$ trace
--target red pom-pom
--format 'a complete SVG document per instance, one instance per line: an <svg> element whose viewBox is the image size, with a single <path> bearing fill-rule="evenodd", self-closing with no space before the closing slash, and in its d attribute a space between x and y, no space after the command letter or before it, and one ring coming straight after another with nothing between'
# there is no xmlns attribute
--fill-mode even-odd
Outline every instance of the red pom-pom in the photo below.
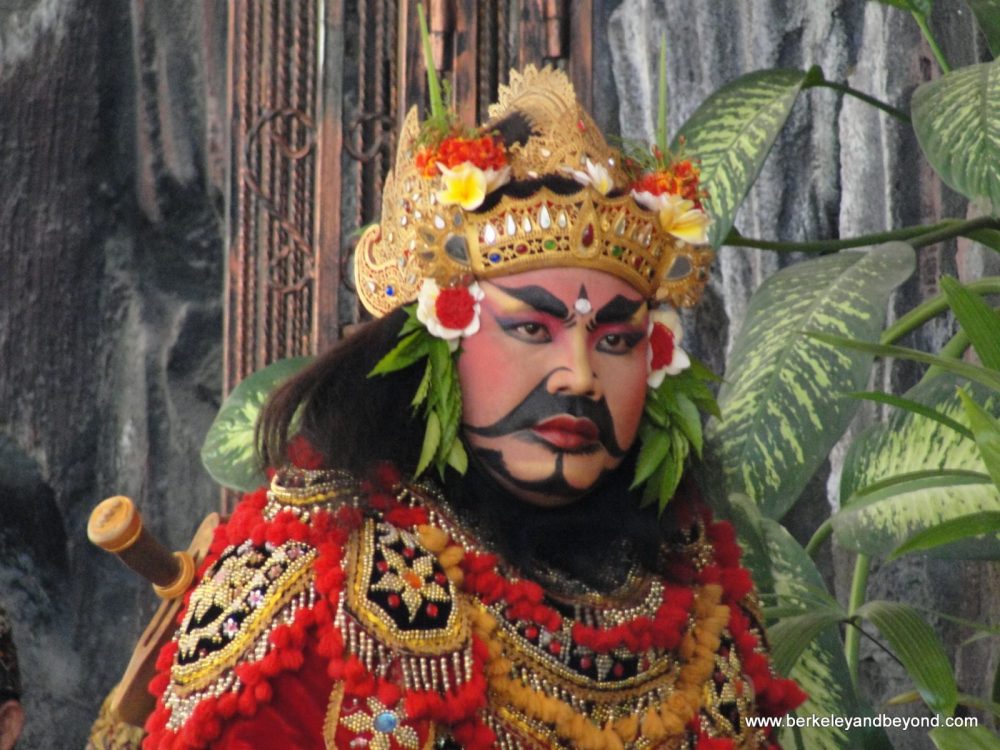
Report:
<svg viewBox="0 0 1000 750"><path fill-rule="evenodd" d="M288 443L287 450L288 460L297 467L302 469L313 470L321 468L324 464L324 456L318 451L301 435L297 435Z"/></svg>
<svg viewBox="0 0 1000 750"><path fill-rule="evenodd" d="M650 345L652 354L651 369L658 370L669 366L673 359L675 345L673 332L665 325L661 323L654 323L652 331L650 335Z"/></svg>
<svg viewBox="0 0 1000 750"><path fill-rule="evenodd" d="M396 466L389 462L381 462L376 467L374 471L374 479L377 485L387 491L393 491L399 484L401 480L401 475Z"/></svg>
<svg viewBox="0 0 1000 750"><path fill-rule="evenodd" d="M461 330L467 327L473 320L475 316L475 299L466 287L442 288L435 301L435 309L436 317L443 327L454 330Z"/></svg>
<svg viewBox="0 0 1000 750"><path fill-rule="evenodd" d="M238 698L236 693L228 692L219 697L217 706L219 715L224 718L230 718L238 711Z"/></svg>
<svg viewBox="0 0 1000 750"><path fill-rule="evenodd" d="M398 703L401 697L401 690L397 685L387 682L383 682L378 687L376 695L379 701L386 707L393 707Z"/></svg>

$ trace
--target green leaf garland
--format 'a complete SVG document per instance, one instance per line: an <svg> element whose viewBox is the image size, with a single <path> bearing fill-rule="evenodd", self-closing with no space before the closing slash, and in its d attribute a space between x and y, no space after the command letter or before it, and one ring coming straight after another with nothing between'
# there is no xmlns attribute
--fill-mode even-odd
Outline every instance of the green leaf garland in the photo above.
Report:
<svg viewBox="0 0 1000 750"><path fill-rule="evenodd" d="M704 442L701 411L718 415L718 406L707 383L718 380L717 376L699 362L692 360L692 366L676 375L666 377L658 388L648 391L643 419L639 430L640 448L633 488L643 486L642 505L648 505L656 502L661 513L675 493L680 482L686 460L692 449L700 458Z"/></svg>
<svg viewBox="0 0 1000 750"><path fill-rule="evenodd" d="M415 476L421 476L432 464L442 479L448 465L463 475L467 469L467 455L459 437L462 407L460 386L455 365L455 357L447 341L433 336L416 317L416 304L405 307L408 318L399 332L400 342L376 364L368 377L380 376L425 362L424 373L411 403L414 409L423 408L426 427Z"/></svg>

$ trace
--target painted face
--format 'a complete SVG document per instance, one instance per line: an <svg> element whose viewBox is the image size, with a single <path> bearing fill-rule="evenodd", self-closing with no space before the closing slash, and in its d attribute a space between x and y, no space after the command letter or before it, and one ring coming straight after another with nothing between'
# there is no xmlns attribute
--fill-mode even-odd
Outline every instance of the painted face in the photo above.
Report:
<svg viewBox="0 0 1000 750"><path fill-rule="evenodd" d="M531 271L480 283L486 297L481 302L481 331L463 340L457 364L463 399L464 432L468 445L486 468L509 492L528 502L551 506L565 504L593 489L604 474L617 466L634 441L644 407L647 375L646 342L647 308L640 294L619 278L596 270L563 268Z"/></svg>

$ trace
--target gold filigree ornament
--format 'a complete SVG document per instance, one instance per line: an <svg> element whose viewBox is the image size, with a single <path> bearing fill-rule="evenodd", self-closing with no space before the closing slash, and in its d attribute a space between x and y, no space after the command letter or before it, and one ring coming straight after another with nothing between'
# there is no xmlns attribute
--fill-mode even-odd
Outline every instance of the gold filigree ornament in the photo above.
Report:
<svg viewBox="0 0 1000 750"><path fill-rule="evenodd" d="M475 211L441 203L442 176L426 177L416 164L420 126L415 107L408 113L401 132L396 163L385 183L381 223L369 227L359 240L355 255L355 279L359 297L369 311L379 317L415 299L423 278L432 278L443 287L548 267L580 267L604 271L625 280L651 300L684 307L693 306L700 298L714 254L708 246L691 244L664 230L658 212L641 206L631 192L621 153L609 146L591 117L583 110L565 73L554 69L529 66L522 72L511 71L510 85L501 87L498 103L490 107L490 119L479 131L488 135L506 118L516 117L530 125L531 135L522 143L507 144L511 185L488 196ZM543 187L518 198L517 184L553 176L579 180L581 189L568 195Z"/></svg>

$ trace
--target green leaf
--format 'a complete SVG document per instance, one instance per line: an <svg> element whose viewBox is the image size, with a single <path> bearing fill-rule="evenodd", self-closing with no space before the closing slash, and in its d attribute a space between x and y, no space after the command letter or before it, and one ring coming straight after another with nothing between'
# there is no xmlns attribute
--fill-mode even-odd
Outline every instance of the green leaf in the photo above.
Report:
<svg viewBox="0 0 1000 750"><path fill-rule="evenodd" d="M711 197L705 205L713 220L709 233L710 243L718 249L732 226L741 203L760 172L765 159L786 121L806 78L806 72L794 70L763 70L745 75L719 89L708 98L681 128L670 149L675 152L680 148L680 139L684 139L686 152L701 162L701 183Z"/></svg>
<svg viewBox="0 0 1000 750"><path fill-rule="evenodd" d="M703 437L700 413L697 406L687 397L681 393L677 393L669 409L673 425L686 437L695 451L696 455L701 456L703 445Z"/></svg>
<svg viewBox="0 0 1000 750"><path fill-rule="evenodd" d="M800 716L817 715L821 716L836 715L855 716L867 713L853 693L841 642L834 630L827 629L809 644L796 663L789 676L796 680L810 698L795 712ZM783 526L771 519L761 518L760 524L769 552L763 560L749 561L755 580L762 580L764 572L757 566L765 564L774 582L773 592L783 600L796 601L814 598L817 591L824 590L823 580L811 559ZM868 748L885 745L885 734L879 730L870 734L861 730L846 731L839 728L810 727L798 729L782 729L779 738L782 746L788 750L833 750L843 748Z"/></svg>
<svg viewBox="0 0 1000 750"><path fill-rule="evenodd" d="M1000 423L971 398L963 387L958 393L975 436L975 440L980 452L983 461L996 487L1000 490Z"/></svg>
<svg viewBox="0 0 1000 750"><path fill-rule="evenodd" d="M424 328L411 332L401 339L400 343L381 359L369 374L368 377L385 374L407 368L426 356L433 338Z"/></svg>
<svg viewBox="0 0 1000 750"><path fill-rule="evenodd" d="M846 428L859 404L841 395L865 387L873 358L853 353L803 334L807 330L829 331L875 341L882 328L888 296L893 288L911 274L915 263L912 248L902 243L889 243L866 253L846 252L814 259L786 267L766 280L751 299L745 322L735 341L718 399L723 419L709 421L708 436L721 460L729 492L744 492L760 503L765 515L778 518L790 508Z"/></svg>
<svg viewBox="0 0 1000 750"><path fill-rule="evenodd" d="M660 484L658 490L658 508L661 514L674 495L680 482L689 445L684 437L678 430L673 429L669 432L671 439L671 446L664 462L664 471L660 479Z"/></svg>
<svg viewBox="0 0 1000 750"><path fill-rule="evenodd" d="M957 689L952 668L936 634L912 606L897 602L875 600L867 602L856 610L856 614L872 622L885 638L913 681L926 704L937 713L951 717L957 704Z"/></svg>
<svg viewBox="0 0 1000 750"><path fill-rule="evenodd" d="M843 618L839 610L821 610L784 618L768 630L769 640L772 645L771 658L775 669L782 674L788 674L811 643L820 633L839 624Z"/></svg>
<svg viewBox="0 0 1000 750"><path fill-rule="evenodd" d="M979 726L975 727L939 727L929 731L929 736L939 750L1000 750L1000 738L985 727Z"/></svg>
<svg viewBox="0 0 1000 750"><path fill-rule="evenodd" d="M946 416L927 406L912 400L886 393L874 391L876 392L858 392L847 394L852 397L871 401L888 405L927 417L940 423L958 432L969 439L973 439L972 431L957 421Z"/></svg>
<svg viewBox="0 0 1000 750"><path fill-rule="evenodd" d="M215 481L221 485L244 492L250 492L265 484L266 478L258 462L255 441L255 428L262 409L271 393L283 382L312 362L312 357L297 357L280 360L248 376L226 398L208 431L201 452L202 463Z"/></svg>
<svg viewBox="0 0 1000 750"><path fill-rule="evenodd" d="M891 561L909 553L924 551L971 537L992 533L1000 542L1000 511L991 511L956 517L919 532L895 549L887 559Z"/></svg>
<svg viewBox="0 0 1000 750"><path fill-rule="evenodd" d="M1000 373L996 373L981 366L904 347L876 344L819 332L809 332L812 338L832 345L864 352L878 356L900 358L933 365L943 370L982 384L994 390L1000 390Z"/></svg>
<svg viewBox="0 0 1000 750"><path fill-rule="evenodd" d="M919 86L913 94L911 107L914 129L925 156L944 182L969 199L990 206L994 215L1000 208L1000 132L995 125L1000 119L1000 60L961 68Z"/></svg>
<svg viewBox="0 0 1000 750"><path fill-rule="evenodd" d="M966 332L982 363L986 367L1000 372L1000 316L980 296L969 291L956 280L944 275L940 280L941 287L947 297L949 305L962 328Z"/></svg>
<svg viewBox="0 0 1000 750"><path fill-rule="evenodd" d="M427 423L423 442L415 476L420 476L426 469L434 458L436 454L441 441L441 427L437 412L431 411L427 416Z"/></svg>
<svg viewBox="0 0 1000 750"><path fill-rule="evenodd" d="M456 439L452 443L447 459L447 464L456 470L460 474L464 475L468 467L468 457L461 440Z"/></svg>
<svg viewBox="0 0 1000 750"><path fill-rule="evenodd" d="M880 557L920 532L956 518L983 512L1000 511L1000 492L990 479L976 444L938 421L905 410L892 413L885 423L870 426L854 440L845 458L840 485L841 509L831 520L839 543L849 549ZM967 419L956 391L957 377L943 374L910 390L905 396L963 424ZM993 558L1000 556L1000 542L995 538L983 538L935 548L930 553L936 557ZM969 386L972 394L990 414L1000 414L1000 395L978 386Z"/></svg>
<svg viewBox="0 0 1000 750"><path fill-rule="evenodd" d="M652 476L666 456L671 446L671 440L669 434L666 430L649 425L642 430L640 451L637 460L635 477L631 486L632 490L637 487Z"/></svg>
<svg viewBox="0 0 1000 750"><path fill-rule="evenodd" d="M984 34L989 48L994 58L1000 56L1000 2L996 0L966 0L972 11L979 27Z"/></svg>
<svg viewBox="0 0 1000 750"><path fill-rule="evenodd" d="M432 367L429 360L424 368L424 373L413 398L410 405L415 408L424 403L428 396L432 373Z"/></svg>

